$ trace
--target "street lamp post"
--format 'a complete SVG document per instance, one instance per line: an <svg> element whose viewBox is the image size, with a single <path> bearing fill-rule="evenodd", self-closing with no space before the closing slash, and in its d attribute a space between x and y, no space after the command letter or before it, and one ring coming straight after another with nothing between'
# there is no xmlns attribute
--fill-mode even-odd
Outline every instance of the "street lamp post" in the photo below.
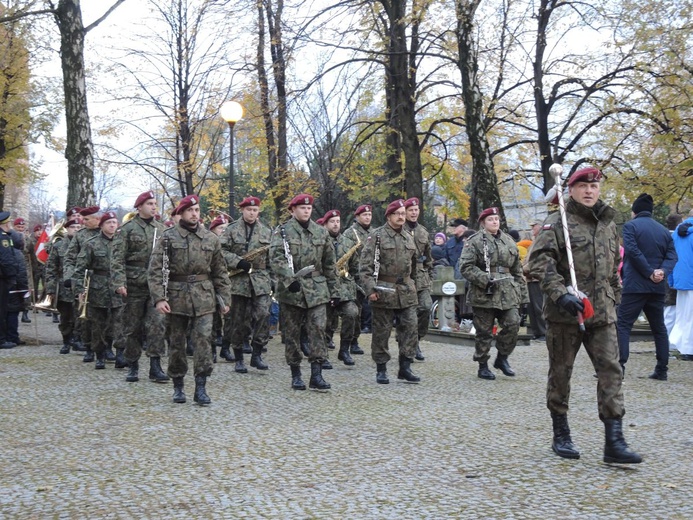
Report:
<svg viewBox="0 0 693 520"><path fill-rule="evenodd" d="M241 119L243 115L243 109L241 105L234 101L227 101L221 105L220 111L222 118L228 123L230 134L229 138L230 148L229 185L229 215L235 219L235 195L234 172L234 124Z"/></svg>

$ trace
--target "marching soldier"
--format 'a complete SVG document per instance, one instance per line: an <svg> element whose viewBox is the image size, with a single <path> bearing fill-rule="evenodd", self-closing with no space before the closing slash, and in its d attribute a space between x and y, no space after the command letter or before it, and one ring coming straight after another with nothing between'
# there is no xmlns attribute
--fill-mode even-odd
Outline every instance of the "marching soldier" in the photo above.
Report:
<svg viewBox="0 0 693 520"><path fill-rule="evenodd" d="M474 360L479 364L478 377L487 380L495 380L495 375L488 367L489 352L493 338L493 328L496 318L501 329L496 338L497 357L494 362L494 367L500 369L507 377L515 375L508 362L508 357L515 348L520 325L519 306L529 302L527 288L522 273L522 267L517 247L513 238L500 230L500 220L498 208L492 207L482 211L478 219L482 229L466 240L459 261L460 274L471 283L466 301L473 307L473 324L476 331Z"/></svg>
<svg viewBox="0 0 693 520"><path fill-rule="evenodd" d="M147 279L147 270L155 243L161 239L165 227L154 218L158 207L153 191L148 191L139 195L133 205L138 214L121 226L120 235L123 242L125 270L127 281L127 296L122 316L122 334L116 346L116 368L130 367L126 379L127 383L139 381L139 360L142 354L142 347L146 335L147 347L146 354L149 358L149 380L156 382L165 382L170 379L161 369L161 358L165 353L165 336L166 320L164 315L156 311L150 297Z"/></svg>
<svg viewBox="0 0 693 520"><path fill-rule="evenodd" d="M101 216L99 206L90 206L92 207L83 208L78 212L82 218L82 223L83 227L78 231L70 242L63 266L64 280L63 284L65 288L72 288L78 280L83 280L84 272L76 272L75 265L79 254L87 240L96 236L100 233L99 224ZM85 352L83 362L94 362L94 354L91 348L91 333L92 333L90 320L83 320L75 326L80 329L80 334ZM80 315L76 308L73 314L77 317ZM79 308L79 303L74 304ZM74 292L76 298L78 293Z"/></svg>
<svg viewBox="0 0 693 520"><path fill-rule="evenodd" d="M243 357L243 342L250 335L252 352L249 365L259 370L267 370L269 366L262 360L262 352L269 340L269 316L271 301L271 282L269 270L269 249L271 238L271 230L258 220L261 202L258 197L246 197L239 205L242 217L227 227L222 244L222 251L229 269L238 271L230 278L232 296L231 305L233 312L224 325L224 335L221 356L228 360L230 356L229 347L233 350L233 359L235 359L235 371L239 373L247 373Z"/></svg>
<svg viewBox="0 0 693 520"><path fill-rule="evenodd" d="M362 324L367 324L363 330L370 332L371 326L371 308L370 303L361 290L358 290L356 302L359 313L358 319L356 320L354 334L350 350L351 354L358 355L365 354L357 342L362 330ZM357 207L354 213L354 221L351 228L358 236L360 241L365 244L371 227L372 217L372 206L365 204ZM355 280L358 286L361 286L358 273Z"/></svg>
<svg viewBox="0 0 693 520"><path fill-rule="evenodd" d="M340 346L338 354L338 359L348 366L355 365L354 361L350 354L350 348L353 342L353 337L358 324L358 308L356 304L357 290L355 279L358 272L358 252L362 243L354 230L350 229L344 233L340 233L341 227L341 218L339 210L329 210L321 220L329 234L334 246L338 268L337 290L340 300L337 306L327 306L327 318L326 339L331 342L339 316L343 320L340 332Z"/></svg>
<svg viewBox="0 0 693 520"><path fill-rule="evenodd" d="M229 280L218 237L201 225L199 199L197 195L190 195L180 200L175 212L181 217L176 226L165 231L162 238L158 241L149 265L148 278L151 297L158 311L169 316L169 354L168 375L172 378L174 387L173 399L174 403L185 403L184 378L188 370L186 354L186 330L190 328L192 341L194 345L193 368L195 379L194 401L201 405L211 404L211 400L206 392L206 380L213 372L212 352L210 342L214 311L219 297L222 301L223 314L228 313L229 308L226 302L230 302Z"/></svg>
<svg viewBox="0 0 693 520"><path fill-rule="evenodd" d="M389 384L386 364L391 358L389 351L388 342L393 326L393 319L397 320L397 332L399 351L399 365L398 378L413 383L419 382L420 378L411 372L411 364L416 351L417 331L418 324L416 312L417 300L416 284L412 277L416 275L417 263L417 255L416 246L410 233L403 230L406 219L405 200L399 199L388 204L385 215L387 220L385 225L370 232L360 259L359 269L362 286L372 306L373 320L371 351L377 367L376 383L381 384Z"/></svg>
<svg viewBox="0 0 693 520"><path fill-rule="evenodd" d="M300 365L303 357L300 348L301 324L305 324L311 344L309 355L311 366L310 388L325 390L331 387L322 377L322 363L328 355L325 343L326 304L339 305L334 249L325 230L310 219L314 197L305 193L293 198L289 204L292 218L274 231L270 246L270 259L272 271L277 278L277 293L284 330L286 359L291 369L293 390L305 390L306 386L302 380Z"/></svg>
<svg viewBox="0 0 693 520"><path fill-rule="evenodd" d="M405 229L411 233L417 248L417 256L416 283L418 304L417 308L418 328L418 339L416 345L415 359L421 361L425 359L420 348L420 340L427 334L428 330L432 300L431 296L433 261L431 251L431 246L428 230L417 222L420 214L419 198L413 197L405 201L406 217L407 221Z"/></svg>
<svg viewBox="0 0 693 520"><path fill-rule="evenodd" d="M68 354L71 349L76 350L74 331L76 319L74 302L75 298L71 287L64 287L65 275L65 262L69 246L73 238L81 228L80 220L74 216L69 218L65 224L67 233L66 237L56 241L51 250L46 267L46 294L52 297L53 305L58 309L60 316L59 329L63 339L63 345L59 354ZM57 293L58 301L54 300Z"/></svg>
<svg viewBox="0 0 693 520"><path fill-rule="evenodd" d="M213 358L213 362L217 363L217 346L222 346L223 340L223 316L218 305L213 317L213 325L211 341ZM223 250L223 245L225 240L224 233L228 227L229 221L227 217L223 214L218 214L210 223L209 230L219 237Z"/></svg>
<svg viewBox="0 0 693 520"><path fill-rule="evenodd" d="M99 222L100 233L85 242L78 255L75 265L75 273L84 273L89 270L86 279L75 278L75 293L79 295L80 302L86 306L87 318L91 324L92 338L92 349L96 356L95 369L105 369L105 354L110 338L119 337L123 304L123 297L127 296L126 279L123 258L123 242L116 234L119 222L115 212L109 211L103 214Z"/></svg>

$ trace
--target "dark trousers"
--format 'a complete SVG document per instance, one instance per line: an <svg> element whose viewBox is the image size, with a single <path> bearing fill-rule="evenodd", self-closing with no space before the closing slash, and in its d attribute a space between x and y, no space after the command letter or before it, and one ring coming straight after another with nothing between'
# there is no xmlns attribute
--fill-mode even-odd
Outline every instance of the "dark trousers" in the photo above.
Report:
<svg viewBox="0 0 693 520"><path fill-rule="evenodd" d="M644 312L653 335L656 349L657 371L666 372L668 367L669 351L669 341L663 313L665 298L665 294L645 293L626 293L622 295L621 302L618 308L617 333L620 356L619 363L624 367L629 357L629 349L630 333L634 324L641 312Z"/></svg>
<svg viewBox="0 0 693 520"><path fill-rule="evenodd" d="M4 343L8 339L7 314L10 295L9 293L11 285L7 279L0 278L0 343Z"/></svg>
<svg viewBox="0 0 693 520"><path fill-rule="evenodd" d="M18 321L19 311L9 311L6 315L6 322L7 326L6 339L11 342L18 343L19 339L18 327L19 319Z"/></svg>
<svg viewBox="0 0 693 520"><path fill-rule="evenodd" d="M539 282L528 282L527 285L530 302L528 306L528 311L532 332L535 337L546 336L546 323L543 317L543 302L544 297Z"/></svg>

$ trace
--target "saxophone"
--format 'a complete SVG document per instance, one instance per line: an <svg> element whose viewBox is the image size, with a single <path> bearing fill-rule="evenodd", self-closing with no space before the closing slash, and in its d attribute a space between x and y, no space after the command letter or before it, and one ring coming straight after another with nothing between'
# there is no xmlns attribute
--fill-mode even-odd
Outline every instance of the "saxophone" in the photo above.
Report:
<svg viewBox="0 0 693 520"><path fill-rule="evenodd" d="M267 253L269 250L269 245L263 246L250 251L241 257L241 259L251 262ZM229 278L234 276L246 272L242 269L232 269L228 271ZM248 273L249 275L252 271L252 267Z"/></svg>
<svg viewBox="0 0 693 520"><path fill-rule="evenodd" d="M348 278L349 274L348 268L348 264L351 258L358 250L362 244L355 230L354 232L357 242L357 243L348 250L336 263L336 268L337 272L340 277Z"/></svg>

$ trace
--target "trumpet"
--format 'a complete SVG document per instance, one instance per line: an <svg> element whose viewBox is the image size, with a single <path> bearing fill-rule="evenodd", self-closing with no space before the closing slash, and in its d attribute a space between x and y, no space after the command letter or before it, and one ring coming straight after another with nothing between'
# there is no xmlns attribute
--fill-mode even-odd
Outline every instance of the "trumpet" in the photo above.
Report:
<svg viewBox="0 0 693 520"><path fill-rule="evenodd" d="M79 319L87 319L87 310L91 272L88 268L85 272L83 284L84 290L84 297L81 301L78 309L79 315Z"/></svg>
<svg viewBox="0 0 693 520"><path fill-rule="evenodd" d="M51 295L46 295L42 301L35 303L32 307L41 311L49 312L53 313L57 313L59 312L57 308L55 308L57 304L58 299L57 298L57 292L55 296ZM54 303L54 298L55 300L55 306Z"/></svg>

